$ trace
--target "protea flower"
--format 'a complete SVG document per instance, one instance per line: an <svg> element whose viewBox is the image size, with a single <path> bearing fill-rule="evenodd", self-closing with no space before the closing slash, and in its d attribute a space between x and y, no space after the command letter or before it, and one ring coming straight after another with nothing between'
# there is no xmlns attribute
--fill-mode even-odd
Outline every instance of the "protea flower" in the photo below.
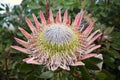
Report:
<svg viewBox="0 0 120 80"><path fill-rule="evenodd" d="M30 34L22 28L20 26L19 29L27 39L27 41L24 41L20 39L16 38L15 39L18 43L22 45L24 48L17 46L10 46L13 48L29 55L29 57L25 59L23 59L23 61L29 64L45 65L48 69L54 71L59 68L61 68L65 70L70 70L69 66L82 66L86 65L81 61L83 60L92 57L96 56L96 54L90 52L100 47L100 45L95 45L94 42L101 34L100 30L96 30L95 32L92 32L93 28L94 22L90 23L90 25L86 28L84 30L84 27L80 27L81 21L82 20L84 11L82 11L76 15L75 19L73 23L71 23L70 18L70 16L68 16L67 9L64 14L63 19L61 17L61 11L59 10L56 16L56 19L53 18L53 15L51 9L49 12L49 17L46 22L46 20L42 12L40 12L40 16L41 22L40 24L39 22L34 14L33 15L33 16L35 23L36 26L33 25L31 21L27 18L26 17L26 21L28 25L32 32L31 34Z"/></svg>

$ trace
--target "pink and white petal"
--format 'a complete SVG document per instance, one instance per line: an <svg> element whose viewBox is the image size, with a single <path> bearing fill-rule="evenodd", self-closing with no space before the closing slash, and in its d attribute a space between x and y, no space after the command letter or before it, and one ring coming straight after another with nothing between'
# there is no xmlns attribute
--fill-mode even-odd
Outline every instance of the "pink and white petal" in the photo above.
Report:
<svg viewBox="0 0 120 80"><path fill-rule="evenodd" d="M62 19L61 18L61 13L60 8L56 16L56 23L60 23Z"/></svg>
<svg viewBox="0 0 120 80"><path fill-rule="evenodd" d="M12 48L24 53L29 54L27 51L27 49L17 46L11 46L11 48Z"/></svg>
<svg viewBox="0 0 120 80"><path fill-rule="evenodd" d="M92 47L92 48L87 50L85 53L86 54L90 53L94 50L95 50L100 47L102 46L100 45L99 45Z"/></svg>
<svg viewBox="0 0 120 80"><path fill-rule="evenodd" d="M41 25L38 20L36 16L34 15L36 14L32 14L32 16L33 16L36 27L38 30L41 26Z"/></svg>
<svg viewBox="0 0 120 80"><path fill-rule="evenodd" d="M65 70L69 70L68 71L70 70L69 66L65 65L60 65L60 69L61 68Z"/></svg>
<svg viewBox="0 0 120 80"><path fill-rule="evenodd" d="M32 38L31 37L31 36L27 31L20 27L17 28L23 33L23 35L28 39Z"/></svg>
<svg viewBox="0 0 120 80"><path fill-rule="evenodd" d="M40 63L35 60L34 61L34 57L30 57L32 58L27 58L22 60L28 64L35 64L40 65Z"/></svg>
<svg viewBox="0 0 120 80"><path fill-rule="evenodd" d="M75 18L74 23L73 21L72 26L76 27L74 26L76 25L80 15L80 13L78 13Z"/></svg>
<svg viewBox="0 0 120 80"><path fill-rule="evenodd" d="M76 15L75 20L72 25L77 28L79 28L81 21L82 20L84 11L82 9L81 12L77 14L77 17Z"/></svg>
<svg viewBox="0 0 120 80"><path fill-rule="evenodd" d="M53 65L52 67L51 65L51 70L54 71L58 69L58 65L56 66L57 65Z"/></svg>
<svg viewBox="0 0 120 80"><path fill-rule="evenodd" d="M50 9L49 13L49 17L50 23L53 23L54 21L52 10Z"/></svg>
<svg viewBox="0 0 120 80"><path fill-rule="evenodd" d="M98 34L91 39L88 43L88 45L92 44L96 39L102 35L102 33L101 33L99 34Z"/></svg>
<svg viewBox="0 0 120 80"><path fill-rule="evenodd" d="M83 62L79 61L78 62L74 62L76 63L70 65L74 66L84 66L85 64Z"/></svg>
<svg viewBox="0 0 120 80"><path fill-rule="evenodd" d="M67 23L68 19L67 20L68 14L67 9L64 13L63 19L63 23Z"/></svg>
<svg viewBox="0 0 120 80"><path fill-rule="evenodd" d="M79 60L84 60L89 58L97 56L97 54L86 54Z"/></svg>
<svg viewBox="0 0 120 80"><path fill-rule="evenodd" d="M41 10L40 13L40 18L43 26L44 25L46 24L46 20L43 13L42 12Z"/></svg>
<svg viewBox="0 0 120 80"><path fill-rule="evenodd" d="M97 45L93 44L91 45L90 45L86 48L90 49L95 46Z"/></svg>
<svg viewBox="0 0 120 80"><path fill-rule="evenodd" d="M91 34L87 39L87 41L91 40L99 31L100 33L100 30L97 30Z"/></svg>
<svg viewBox="0 0 120 80"><path fill-rule="evenodd" d="M69 16L66 24L70 24L69 25L71 24L71 19L70 18L72 17Z"/></svg>
<svg viewBox="0 0 120 80"><path fill-rule="evenodd" d="M80 28L79 27L81 23L82 17L83 19L83 15L82 13L79 17L79 18L75 25L76 28Z"/></svg>
<svg viewBox="0 0 120 80"><path fill-rule="evenodd" d="M28 43L20 39L16 38L14 38L18 43L25 47L29 46L28 45Z"/></svg>
<svg viewBox="0 0 120 80"><path fill-rule="evenodd" d="M29 27L32 32L36 32L36 29L33 25L31 21L27 18L26 17L26 21Z"/></svg>
<svg viewBox="0 0 120 80"><path fill-rule="evenodd" d="M83 32L82 34L85 34L87 36L92 32L94 23L91 23Z"/></svg>

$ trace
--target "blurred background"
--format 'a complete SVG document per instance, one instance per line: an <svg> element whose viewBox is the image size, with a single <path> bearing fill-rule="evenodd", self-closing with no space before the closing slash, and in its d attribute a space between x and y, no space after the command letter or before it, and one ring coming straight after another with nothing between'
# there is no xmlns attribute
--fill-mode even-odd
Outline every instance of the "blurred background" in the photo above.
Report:
<svg viewBox="0 0 120 80"><path fill-rule="evenodd" d="M120 0L0 0L0 80L120 80ZM99 49L94 52L99 53L103 55L103 60L95 58L88 59L84 62L87 64L85 67L71 67L71 71L69 71L59 70L54 72L50 71L46 71L43 66L32 65L22 62L22 59L28 57L24 54L9 47L12 45L19 45L15 42L14 38L15 36L21 39L22 39L26 40L18 29L18 26L20 26L29 32L31 32L30 31L25 21L26 16L27 17L33 22L32 13L34 13L37 17L39 20L39 12L42 11L45 15L46 19L48 16L49 9L52 9L54 17L55 17L57 11L60 9L63 16L63 12L67 9L71 18L72 22L73 21L76 14L82 9L86 10L88 15L96 21L95 25L95 29L101 29L103 34L101 38L97 42L103 46ZM102 69L99 68L96 64L101 63L99 62L103 62Z"/></svg>

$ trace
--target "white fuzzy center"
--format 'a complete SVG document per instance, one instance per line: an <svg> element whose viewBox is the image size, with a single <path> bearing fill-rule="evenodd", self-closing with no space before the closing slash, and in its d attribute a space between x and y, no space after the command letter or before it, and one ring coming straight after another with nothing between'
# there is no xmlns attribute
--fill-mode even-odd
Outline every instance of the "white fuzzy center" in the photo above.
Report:
<svg viewBox="0 0 120 80"><path fill-rule="evenodd" d="M69 41L73 39L74 33L72 29L71 29L67 26L63 24L53 24L51 25L45 29L45 37L46 41L49 41L53 46L56 42L56 44L60 45L64 43L68 43Z"/></svg>

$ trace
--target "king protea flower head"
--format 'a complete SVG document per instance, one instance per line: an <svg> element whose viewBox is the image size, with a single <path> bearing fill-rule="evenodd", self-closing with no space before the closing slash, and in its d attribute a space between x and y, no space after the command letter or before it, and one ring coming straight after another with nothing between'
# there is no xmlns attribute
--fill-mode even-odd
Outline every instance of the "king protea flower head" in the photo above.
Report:
<svg viewBox="0 0 120 80"><path fill-rule="evenodd" d="M26 30L22 29L24 28L19 27L19 29L27 39L27 41L24 41L20 39L16 38L15 39L18 43L22 45L24 48L17 46L10 46L13 48L29 55L29 57L25 59L23 59L23 61L29 64L45 65L48 69L53 71L59 68L65 69L66 70L70 70L69 66L82 66L86 65L81 61L83 60L92 57L96 56L96 54L90 53L94 50L100 47L100 45L95 45L94 42L97 38L101 36L101 34L100 30L96 30L95 32L92 32L94 22L91 22L88 27L84 29L84 27L80 27L81 22L83 17L84 11L82 11L76 15L75 19L72 24L70 20L70 15L69 17L66 9L62 20L61 13L61 11L59 10L54 20L52 12L50 9L49 13L49 17L47 21L46 20L42 12L40 12L40 14L41 24L37 19L36 17L33 13L33 16L35 23L36 26L33 25L31 21L27 18L26 17L26 21L28 25L32 32L30 35Z"/></svg>

